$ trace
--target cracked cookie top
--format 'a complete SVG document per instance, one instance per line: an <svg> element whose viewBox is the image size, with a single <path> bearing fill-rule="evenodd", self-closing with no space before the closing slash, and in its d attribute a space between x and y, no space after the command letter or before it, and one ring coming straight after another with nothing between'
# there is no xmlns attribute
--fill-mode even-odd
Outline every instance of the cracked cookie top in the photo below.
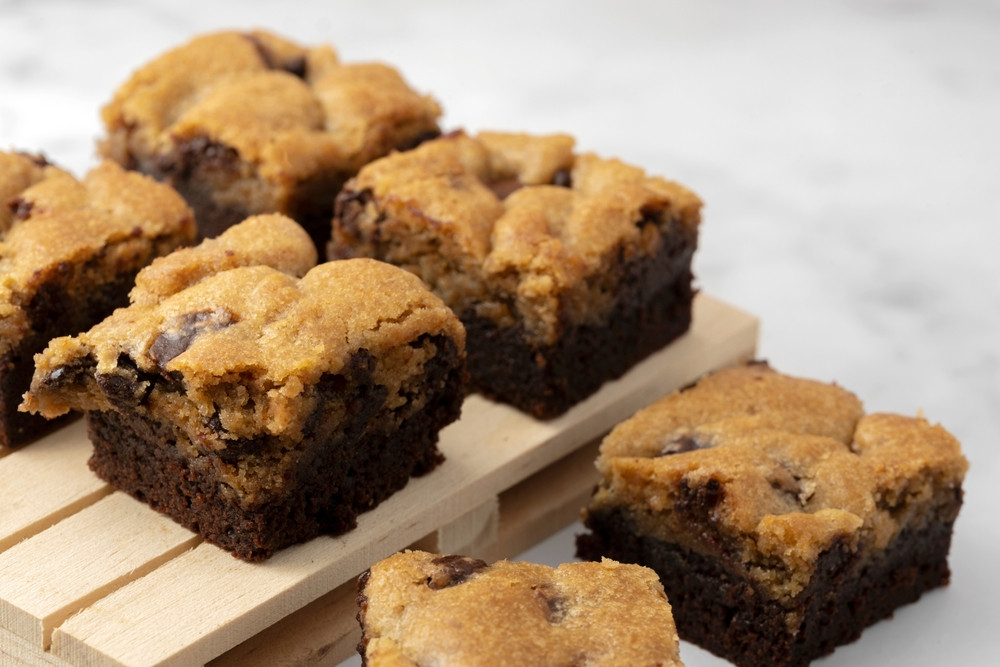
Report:
<svg viewBox="0 0 1000 667"><path fill-rule="evenodd" d="M142 162L152 156L170 156L176 147L192 141L230 147L263 178L288 183L298 182L324 168L354 172L363 164L400 145L410 143L438 130L439 105L431 98L414 92L393 68L380 64L342 64L331 46L304 47L265 31L258 30L244 33L231 31L203 35L150 61L121 86L101 113L109 134L100 146L100 153L128 166L152 170Z"/></svg>
<svg viewBox="0 0 1000 667"><path fill-rule="evenodd" d="M568 563L555 568L524 562L499 561L491 565L466 557L406 550L377 563L359 581L359 597L367 665L527 665L531 664L642 665L681 665L671 609L656 574L647 568L610 561Z"/></svg>
<svg viewBox="0 0 1000 667"><path fill-rule="evenodd" d="M700 223L701 200L687 188L616 160L574 152L574 140L566 135L535 136L515 133L483 132L473 136L457 132L369 163L347 184L339 198L329 256L377 256L416 272L461 315L469 311L507 324L520 317L532 338L550 344L557 335L560 319L581 322L602 314L616 293L614 282L624 263L653 255L673 235L695 237Z"/></svg>
<svg viewBox="0 0 1000 667"><path fill-rule="evenodd" d="M35 376L23 407L52 418L70 409L91 410L147 411L157 419L176 424L196 451L223 450L235 440L272 436L295 443L318 399L313 389L322 378L341 374L359 352L373 359L375 381L388 389L391 402L434 350L415 342L423 336L448 336L464 351L464 330L453 314L411 274L390 265L366 259L325 263L314 267L315 252L306 233L291 220L274 215L248 219L216 239L160 260L141 274L131 296L133 302L87 332L53 340L36 361Z"/></svg>
<svg viewBox="0 0 1000 667"><path fill-rule="evenodd" d="M882 549L903 529L918 529L930 522L954 520L958 505L955 501L968 466L957 440L944 429L919 417L865 413L858 398L838 386L779 374L764 363L753 363L712 373L692 387L667 396L616 427L603 441L597 466L604 477L590 507L626 507L645 533L704 552L730 557L777 596L793 596L804 588L821 553L840 540L852 548Z"/></svg>
<svg viewBox="0 0 1000 667"><path fill-rule="evenodd" d="M194 217L184 200L173 190L139 174L124 171L116 164L107 160L79 179L39 157L22 153L0 152L0 327L0 354L8 349L32 327L27 310L38 290L47 283L58 282L69 295L90 292L126 271L139 269L153 258L194 240Z"/></svg>

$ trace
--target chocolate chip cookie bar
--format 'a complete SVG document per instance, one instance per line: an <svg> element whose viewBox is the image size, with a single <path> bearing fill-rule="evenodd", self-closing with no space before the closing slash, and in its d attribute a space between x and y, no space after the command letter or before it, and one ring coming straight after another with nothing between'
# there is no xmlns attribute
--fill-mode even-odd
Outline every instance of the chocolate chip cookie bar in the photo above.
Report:
<svg viewBox="0 0 1000 667"><path fill-rule="evenodd" d="M205 34L150 61L120 87L102 112L107 135L98 148L103 155L173 185L194 208L200 232L207 238L255 213L279 212L294 218L308 230L319 248L326 247L334 198L346 179L367 162L396 149L405 149L438 134L439 105L432 99L412 90L395 69L378 63L343 63L329 46L303 47L266 31L228 32Z"/></svg>
<svg viewBox="0 0 1000 667"><path fill-rule="evenodd" d="M17 410L34 370L33 358L53 338L84 331L129 301L127 296L137 272L154 258L195 240L193 213L175 191L137 174L125 172L112 162L104 162L79 180L39 156L14 152L0 152L0 309L0 450L26 444L59 424Z"/></svg>
<svg viewBox="0 0 1000 667"><path fill-rule="evenodd" d="M597 465L603 478L583 517L589 533L577 537L578 556L588 559L610 558L647 565L658 572L674 609L679 635L740 666L803 665L859 637L863 629L950 580L948 557L953 528L962 500L962 483L968 465L954 436L923 419L883 413L866 414L856 396L838 386L781 375L762 362L723 370L648 407L614 429L602 443Z"/></svg>
<svg viewBox="0 0 1000 667"><path fill-rule="evenodd" d="M378 562L359 579L359 619L363 631L358 650L367 667L394 665L428 666L433 665L589 665L606 667L643 665L682 666L670 606L655 573L646 568L604 560L598 563L567 563L556 568L525 562L500 561L491 565L468 557L405 551Z"/></svg>
<svg viewBox="0 0 1000 667"><path fill-rule="evenodd" d="M427 473L443 460L436 446L440 429L458 417L463 396L464 331L456 317L413 274L367 258L314 265L316 250L305 232L289 219L274 215L251 219L196 248L164 258L138 276L131 304L79 336L55 339L40 357L24 407L52 418L70 409L85 410L94 451L90 464L96 474L245 560L262 560L282 547L325 534L340 534L356 526L356 517L404 486L412 475Z"/></svg>
<svg viewBox="0 0 1000 667"><path fill-rule="evenodd" d="M460 317L468 332L468 363L473 389L542 418L556 417L688 329L693 295L691 261L697 244L701 202L690 190L618 161L574 152L574 139L564 135L537 136L486 132L473 136L460 132L427 142L414 150L381 158L363 168L338 197L329 257L367 256L387 261L418 274Z"/></svg>

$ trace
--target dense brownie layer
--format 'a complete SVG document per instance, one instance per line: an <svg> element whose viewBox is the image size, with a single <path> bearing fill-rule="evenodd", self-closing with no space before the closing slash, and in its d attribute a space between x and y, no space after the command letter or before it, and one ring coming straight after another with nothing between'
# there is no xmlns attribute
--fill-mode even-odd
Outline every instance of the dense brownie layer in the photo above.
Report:
<svg viewBox="0 0 1000 667"><path fill-rule="evenodd" d="M644 565L658 572L673 609L679 637L697 644L741 667L808 665L810 661L832 652L837 646L857 640L865 627L892 615L894 609L917 600L925 591L948 584L950 573L947 562L954 520L903 530L882 553L853 552L840 540L820 555L812 581L794 600L795 607L787 608L767 596L722 559L706 557L694 550L638 533L630 520L619 510L588 512L584 524L593 532L577 536L578 557L593 561L605 557ZM788 631L787 615L791 612L804 619L797 633ZM941 512L954 518L962 502L959 489L953 503Z"/></svg>
<svg viewBox="0 0 1000 667"><path fill-rule="evenodd" d="M470 387L488 397L507 403L541 418L554 418L598 390L604 382L619 378L635 364L685 333L690 326L693 295L691 263L696 243L695 236L677 236L670 238L653 258L643 261L623 261L618 295L605 320L600 323L564 323L562 336L553 344L540 346L528 341L522 328L498 325L494 320L477 316L472 311L461 314L461 318L468 332L467 347Z"/></svg>
<svg viewBox="0 0 1000 667"><path fill-rule="evenodd" d="M227 449L200 457L197 467L177 450L173 428L138 413L126 416L115 411L87 413L88 427L96 449L89 465L99 476L243 559L254 561L267 558L274 550L324 534L338 535L355 527L357 514L372 508L407 483L410 476L427 473L443 460L436 447L438 430L458 417L462 396L460 364L456 364L457 350L452 340L440 335L429 339L439 352L426 366L426 386L437 388L418 411L408 411L409 403L392 410L385 405L385 389L373 382L371 356L363 351L356 354L343 374L325 376L316 388L320 401L305 427L300 448L284 453L279 463L285 472L285 492L240 504L212 472L214 466L203 459L215 457L227 464L241 457L273 457L276 444L271 437L236 441ZM332 402L345 406L349 417L342 422L337 416L343 411L327 409Z"/></svg>

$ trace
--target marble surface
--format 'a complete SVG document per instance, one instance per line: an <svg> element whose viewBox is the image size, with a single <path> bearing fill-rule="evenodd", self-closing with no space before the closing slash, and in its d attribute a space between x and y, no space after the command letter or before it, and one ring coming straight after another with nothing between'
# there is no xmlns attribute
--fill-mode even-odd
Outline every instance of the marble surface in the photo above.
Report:
<svg viewBox="0 0 1000 667"><path fill-rule="evenodd" d="M839 382L859 395L869 409L923 414L958 435L972 464L952 550L952 583L876 626L821 664L994 665L1000 651L995 625L1000 555L1000 483L1000 270L996 259L1000 230L1000 2L912 0L726 3L719 0L651 2L306 2L292 3L93 0L89 2L0 0L0 147L38 151L80 174L94 164L94 142L101 132L97 110L137 65L196 34L219 28L267 27L305 43L331 42L345 60L383 60L400 68L411 83L442 101L448 127L573 133L580 148L627 160L692 186L707 202L696 271L700 288L761 317L760 355L782 371ZM573 526L524 556L551 564L571 559ZM689 666L726 664L685 643L681 653Z"/></svg>

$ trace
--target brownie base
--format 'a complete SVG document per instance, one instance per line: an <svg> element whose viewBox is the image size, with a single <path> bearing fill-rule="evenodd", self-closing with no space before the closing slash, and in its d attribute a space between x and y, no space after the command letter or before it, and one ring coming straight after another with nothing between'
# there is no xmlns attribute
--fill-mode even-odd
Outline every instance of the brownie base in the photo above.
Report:
<svg viewBox="0 0 1000 667"><path fill-rule="evenodd" d="M539 346L527 341L522 328L515 326L498 326L495 321L467 312L459 315L467 331L467 347L470 388L489 398L509 404L536 417L546 419L557 417L598 390L605 382L619 378L637 363L684 334L690 328L694 293L691 263L696 244L695 235L678 235L667 240L656 255L641 261L622 261L618 297L600 324L563 324L562 333L555 344Z"/></svg>
<svg viewBox="0 0 1000 667"><path fill-rule="evenodd" d="M17 411L24 394L28 391L34 370L34 355L43 351L52 338L75 334L88 329L108 316L117 308L128 304L128 293L133 285L138 269L119 275L116 279L102 285L95 285L87 291L85 298L70 293L62 282L52 282L42 285L26 309L33 328L12 350L0 358L0 449L18 447L41 437L80 415L71 413L59 418L48 420L36 414Z"/></svg>
<svg viewBox="0 0 1000 667"><path fill-rule="evenodd" d="M95 448L89 466L103 479L244 560L259 561L268 558L275 550L325 534L338 535L355 528L358 514L367 511L407 484L410 477L427 473L444 460L436 446L439 430L459 416L463 394L456 348L450 340L435 338L439 353L426 367L428 386L436 388L422 409L404 416L395 430L384 430L384 424L393 420L393 414L383 409L386 390L372 382L367 355L356 355L348 375L326 375L320 382L321 406L325 397L343 401L351 415L345 422L319 407L305 428L302 447L286 455L293 458L286 467L284 492L278 497L242 503L210 472L212 465L195 467L178 452L173 427L138 413L87 412L88 431ZM268 437L252 441L241 441L214 456L229 462L240 450L248 455L270 449Z"/></svg>
<svg viewBox="0 0 1000 667"><path fill-rule="evenodd" d="M883 553L866 558L860 553L852 553L846 544L837 543L820 556L811 584L796 598L797 606L790 609L768 599L748 580L722 562L673 543L635 533L625 515L618 509L605 512L588 512L584 524L593 532L576 536L577 556L585 560L598 560L602 557L645 565L658 573L672 607L679 636L741 667L803 665L859 638L864 628L892 615L897 607L916 601L925 591L948 584L950 575L947 560L954 521L944 522L902 531ZM789 633L785 615L792 610L804 619L798 633Z"/></svg>

